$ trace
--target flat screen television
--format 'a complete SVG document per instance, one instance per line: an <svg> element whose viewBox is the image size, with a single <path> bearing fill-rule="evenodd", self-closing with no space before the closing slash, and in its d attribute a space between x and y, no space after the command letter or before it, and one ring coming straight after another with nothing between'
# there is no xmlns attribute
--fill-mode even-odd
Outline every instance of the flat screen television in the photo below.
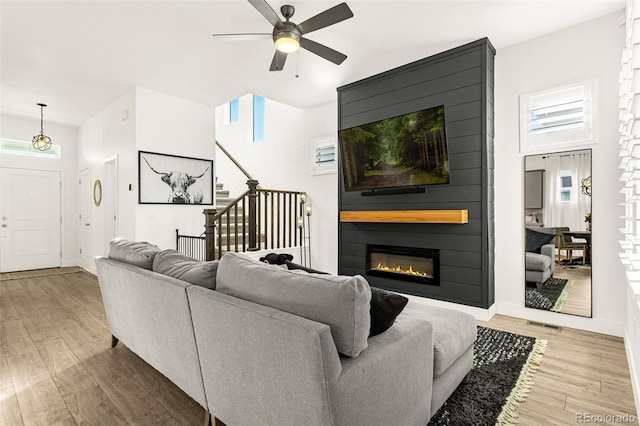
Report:
<svg viewBox="0 0 640 426"><path fill-rule="evenodd" d="M338 135L344 184L346 191L357 191L390 188L416 187L449 183L449 166L446 131L445 108L441 105L419 111L341 130Z"/></svg>

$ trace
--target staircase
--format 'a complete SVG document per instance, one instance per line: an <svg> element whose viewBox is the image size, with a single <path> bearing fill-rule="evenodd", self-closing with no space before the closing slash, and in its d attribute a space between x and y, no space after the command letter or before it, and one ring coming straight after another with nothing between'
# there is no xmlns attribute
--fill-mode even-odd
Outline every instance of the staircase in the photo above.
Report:
<svg viewBox="0 0 640 426"><path fill-rule="evenodd" d="M226 217L222 219L222 224L220 227L222 232L221 243L223 247L227 246L227 241L230 245L235 247L237 238L238 246L243 246L243 237L245 247L249 241L248 236L249 226L247 217L243 215L242 208L238 209L237 216L236 213L237 206L230 209L229 222L227 225ZM236 199L230 197L230 191L224 189L224 184L219 182L216 176L216 210L220 212ZM264 234L260 234L258 250L264 245ZM225 251L224 248L220 256Z"/></svg>
<svg viewBox="0 0 640 426"><path fill-rule="evenodd" d="M247 178L247 191L235 198L231 198L229 191L224 189L224 185L216 179L216 204L214 208L204 209L205 221L205 231L202 236L197 237L181 235L176 229L176 249L199 259L201 251L205 251L204 260L217 260L225 251L255 251L263 249L277 249L296 246L303 243L303 221L298 219L304 216L305 194L299 191L271 190L261 188L257 180L253 179L217 140L216 145ZM190 246L198 246L195 251Z"/></svg>

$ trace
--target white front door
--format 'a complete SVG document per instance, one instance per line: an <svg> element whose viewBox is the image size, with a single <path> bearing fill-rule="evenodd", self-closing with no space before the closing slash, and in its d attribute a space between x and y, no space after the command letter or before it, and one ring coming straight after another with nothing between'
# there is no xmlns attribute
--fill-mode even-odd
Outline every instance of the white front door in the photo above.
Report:
<svg viewBox="0 0 640 426"><path fill-rule="evenodd" d="M60 267L61 263L61 239L60 172L50 171L8 168L3 167L0 171L2 201L0 205L0 272Z"/></svg>

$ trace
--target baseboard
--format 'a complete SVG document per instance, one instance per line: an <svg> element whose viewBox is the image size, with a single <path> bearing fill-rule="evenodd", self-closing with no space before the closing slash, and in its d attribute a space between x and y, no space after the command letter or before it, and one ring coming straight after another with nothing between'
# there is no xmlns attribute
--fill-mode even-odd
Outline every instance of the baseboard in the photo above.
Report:
<svg viewBox="0 0 640 426"><path fill-rule="evenodd" d="M622 323L594 318L590 318L547 311L527 308L521 305L516 305L504 303L496 303L497 314L509 316L564 327L572 328L620 337L624 336L624 328Z"/></svg>
<svg viewBox="0 0 640 426"><path fill-rule="evenodd" d="M427 306L433 306L445 308L467 313L473 316L480 321L489 321L496 313L496 306L494 303L489 309L480 308L449 302L432 299L416 296L406 294L402 294L413 302Z"/></svg>
<svg viewBox="0 0 640 426"><path fill-rule="evenodd" d="M624 340L626 353L630 375L636 409L636 413L640 413L640 370L637 370L640 366L636 365L635 361L636 357L634 356L633 349L631 346L632 339L630 334L631 332L627 326L625 326L625 333ZM636 348L636 350L640 350L640 348Z"/></svg>

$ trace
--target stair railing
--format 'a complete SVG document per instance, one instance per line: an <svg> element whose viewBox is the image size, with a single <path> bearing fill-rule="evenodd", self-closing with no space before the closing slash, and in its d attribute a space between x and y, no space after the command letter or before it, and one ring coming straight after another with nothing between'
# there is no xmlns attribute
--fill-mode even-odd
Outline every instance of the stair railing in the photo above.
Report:
<svg viewBox="0 0 640 426"><path fill-rule="evenodd" d="M186 255L194 258L200 260L205 260L206 256L206 239L204 235L196 236L182 235L177 228L176 231L176 250Z"/></svg>
<svg viewBox="0 0 640 426"><path fill-rule="evenodd" d="M301 227L299 220L303 215L303 207L300 196L304 193L296 191L274 190L260 188L257 180L249 179L247 182L248 190L231 202L221 210L213 209L206 209L202 212L205 216L205 234L206 260L218 260L225 251L254 251L262 249L276 249L295 246L302 243Z"/></svg>

